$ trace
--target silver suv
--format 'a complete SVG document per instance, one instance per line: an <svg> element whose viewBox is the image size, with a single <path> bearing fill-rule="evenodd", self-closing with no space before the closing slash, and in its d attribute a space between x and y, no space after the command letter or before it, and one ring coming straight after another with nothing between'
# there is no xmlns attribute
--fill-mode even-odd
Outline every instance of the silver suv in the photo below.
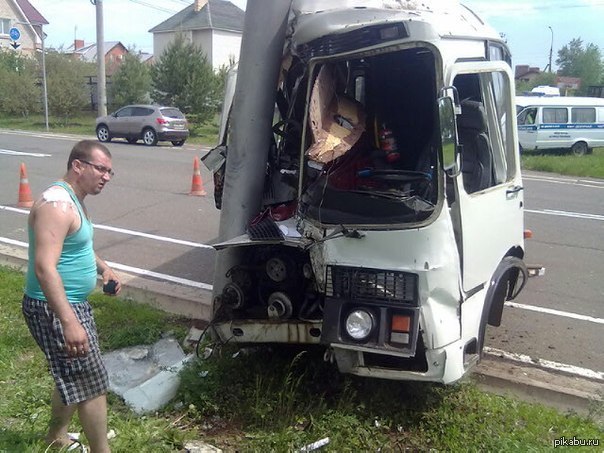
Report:
<svg viewBox="0 0 604 453"><path fill-rule="evenodd" d="M96 118L96 134L99 141L107 142L114 138L125 138L127 142L132 144L142 139L145 145L152 146L156 145L158 141L171 141L174 146L182 146L185 142L189 135L187 120L182 112L177 108L152 105L128 105L106 116Z"/></svg>

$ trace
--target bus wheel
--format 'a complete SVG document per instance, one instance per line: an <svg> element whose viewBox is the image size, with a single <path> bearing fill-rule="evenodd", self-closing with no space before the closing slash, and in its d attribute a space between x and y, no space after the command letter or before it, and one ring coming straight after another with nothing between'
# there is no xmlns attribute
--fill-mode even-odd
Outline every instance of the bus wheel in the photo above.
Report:
<svg viewBox="0 0 604 453"><path fill-rule="evenodd" d="M571 148L571 152L575 155L581 156L587 154L588 154L589 150L587 144L584 142L576 142Z"/></svg>

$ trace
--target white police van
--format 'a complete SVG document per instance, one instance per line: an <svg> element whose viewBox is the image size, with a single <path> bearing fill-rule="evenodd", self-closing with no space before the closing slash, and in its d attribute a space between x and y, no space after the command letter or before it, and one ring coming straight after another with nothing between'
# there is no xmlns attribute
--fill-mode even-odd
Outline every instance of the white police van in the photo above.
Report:
<svg viewBox="0 0 604 453"><path fill-rule="evenodd" d="M521 150L542 150L567 149L577 156L591 153L594 147L604 146L604 99L581 97L517 96L516 101L518 116L518 136Z"/></svg>

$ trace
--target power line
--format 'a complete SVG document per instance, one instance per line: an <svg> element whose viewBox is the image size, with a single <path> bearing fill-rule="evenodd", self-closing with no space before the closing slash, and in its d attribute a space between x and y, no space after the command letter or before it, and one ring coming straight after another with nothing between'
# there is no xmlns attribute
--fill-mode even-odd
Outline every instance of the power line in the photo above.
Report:
<svg viewBox="0 0 604 453"><path fill-rule="evenodd" d="M173 14L177 12L176 10L164 8L141 0L128 0L134 3L140 4L140 5L148 7L155 10L168 13L172 13Z"/></svg>
<svg viewBox="0 0 604 453"><path fill-rule="evenodd" d="M192 4L192 1L186 0L169 0L180 5L184 5L188 6Z"/></svg>

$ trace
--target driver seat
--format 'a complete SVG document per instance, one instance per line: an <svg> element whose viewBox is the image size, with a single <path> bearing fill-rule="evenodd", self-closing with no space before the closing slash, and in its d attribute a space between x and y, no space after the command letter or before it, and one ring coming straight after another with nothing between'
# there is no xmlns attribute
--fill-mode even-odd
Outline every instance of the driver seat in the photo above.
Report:
<svg viewBox="0 0 604 453"><path fill-rule="evenodd" d="M461 170L464 186L467 193L472 193L483 190L491 186L493 181L493 168L492 149L489 137L487 133L487 125L486 112L481 102L464 99L461 103L461 112L457 120L459 142L462 146L461 153Z"/></svg>

